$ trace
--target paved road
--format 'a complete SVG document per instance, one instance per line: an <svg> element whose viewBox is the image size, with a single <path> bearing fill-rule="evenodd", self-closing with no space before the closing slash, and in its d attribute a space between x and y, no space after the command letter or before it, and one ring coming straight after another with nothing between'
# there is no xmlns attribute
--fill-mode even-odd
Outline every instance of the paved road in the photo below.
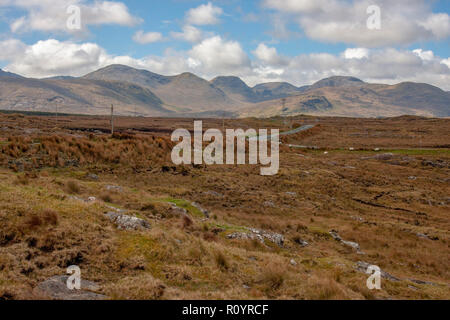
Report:
<svg viewBox="0 0 450 320"><path fill-rule="evenodd" d="M305 125L303 126L286 132L279 133L280 136L285 136L297 134L297 133L309 130L315 127L317 125ZM249 140L255 140L266 141L271 139L271 135L266 135L268 136L250 137Z"/></svg>

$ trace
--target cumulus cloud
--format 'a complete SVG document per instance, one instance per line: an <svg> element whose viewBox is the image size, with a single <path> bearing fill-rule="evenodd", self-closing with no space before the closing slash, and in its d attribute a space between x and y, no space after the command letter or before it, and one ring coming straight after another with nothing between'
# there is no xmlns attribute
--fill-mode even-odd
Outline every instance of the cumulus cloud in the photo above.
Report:
<svg viewBox="0 0 450 320"><path fill-rule="evenodd" d="M431 51L418 48L412 51L389 48L379 49L350 48L339 54L319 53L303 54L292 57L280 56L276 49L260 43L253 52L256 57L252 62L238 42L215 36L205 39L187 51L166 50L162 56L149 56L138 59L128 56L114 56L95 43L78 43L51 39L27 45L18 40L12 39L0 41L0 60L8 62L5 70L30 77L46 77L60 75L80 76L111 64L122 64L167 75L173 75L188 71L208 79L221 75L232 75L239 76L251 86L262 82L286 81L298 86L309 84L324 78L337 75L354 76L368 82L393 84L405 81L423 82L432 84L450 91L450 58L438 56Z"/></svg>
<svg viewBox="0 0 450 320"><path fill-rule="evenodd" d="M11 22L10 27L11 31L15 33L34 31L76 33L88 31L88 25L93 25L114 24L124 26L133 26L141 22L141 19L131 15L126 5L122 2L110 1L98 1L92 2L85 0L60 0L56 1L52 0L1 0L0 7L17 7L27 13ZM80 28L68 28L68 20L79 10L80 14ZM69 10L75 6L76 10Z"/></svg>
<svg viewBox="0 0 450 320"><path fill-rule="evenodd" d="M425 51L421 49L415 49L417 50L413 50L413 54L414 53L423 60L428 61L433 61L435 57L433 51L427 50L429 51Z"/></svg>
<svg viewBox="0 0 450 320"><path fill-rule="evenodd" d="M253 52L253 53L258 60L266 65L277 66L285 64L285 59L278 54L277 49L273 47L268 47L266 44L262 43L258 45L258 46Z"/></svg>
<svg viewBox="0 0 450 320"><path fill-rule="evenodd" d="M189 52L189 56L191 60L203 74L212 75L215 73L228 74L234 74L241 73L245 69L250 68L250 59L244 51L239 43L235 41L228 41L219 36L215 36L204 40L200 43L194 46Z"/></svg>
<svg viewBox="0 0 450 320"><path fill-rule="evenodd" d="M441 60L441 64L442 64L446 65L450 70L450 58L445 59Z"/></svg>
<svg viewBox="0 0 450 320"><path fill-rule="evenodd" d="M315 40L332 43L340 42L369 48L408 44L424 40L438 40L445 39L450 36L450 16L446 13L432 13L431 4L424 0L400 0L396 1L386 0L380 0L376 2L381 11L381 30L368 28L367 21L372 14L367 14L367 8L375 3L370 0L354 0L350 1L338 0L264 0L263 5L283 15L285 20L296 22L307 36Z"/></svg>
<svg viewBox="0 0 450 320"><path fill-rule="evenodd" d="M186 13L186 20L188 24L193 25L211 25L218 24L220 21L219 17L223 14L222 8L215 6L210 2L208 4L200 5L199 7L191 9Z"/></svg>
<svg viewBox="0 0 450 320"><path fill-rule="evenodd" d="M136 42L140 44L147 44L157 42L163 40L163 36L161 33L157 32L149 32L145 33L142 31L138 31L138 32L134 34L133 39Z"/></svg>
<svg viewBox="0 0 450 320"><path fill-rule="evenodd" d="M183 40L184 41L194 43L200 42L205 37L204 32L197 28L193 26L189 25L185 25L182 29L182 32L171 32L171 36L175 39Z"/></svg>
<svg viewBox="0 0 450 320"><path fill-rule="evenodd" d="M368 58L369 56L369 50L365 48L347 48L343 54L346 59L359 59Z"/></svg>

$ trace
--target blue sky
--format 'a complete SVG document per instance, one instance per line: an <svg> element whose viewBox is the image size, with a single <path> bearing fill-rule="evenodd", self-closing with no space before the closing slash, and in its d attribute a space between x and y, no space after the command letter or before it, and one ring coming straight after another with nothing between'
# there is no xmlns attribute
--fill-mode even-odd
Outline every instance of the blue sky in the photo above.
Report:
<svg viewBox="0 0 450 320"><path fill-rule="evenodd" d="M49 1L21 0L0 0L0 65L3 69L32 77L43 77L63 74L78 76L111 63L120 63L164 74L175 74L188 71L209 79L218 75L237 75L252 85L268 81L288 81L297 85L307 84L330 75L353 75L372 82L393 83L403 81L429 82L450 91L450 17L450 1L400 0L396 1L378 0L226 0L207 1L187 0L160 0L146 1L134 0L112 1L68 0ZM80 28L68 30L67 25L67 8L72 5L80 9ZM366 23L371 16L365 10L375 4L380 10L380 29L369 29Z"/></svg>

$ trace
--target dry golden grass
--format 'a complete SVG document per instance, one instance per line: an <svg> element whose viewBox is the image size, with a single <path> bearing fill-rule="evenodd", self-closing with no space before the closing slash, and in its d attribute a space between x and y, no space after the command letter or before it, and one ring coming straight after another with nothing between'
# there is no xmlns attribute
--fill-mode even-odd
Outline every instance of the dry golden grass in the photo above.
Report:
<svg viewBox="0 0 450 320"><path fill-rule="evenodd" d="M446 148L423 148L445 144L448 139L448 120L427 120L391 119L383 120L321 119L315 130L288 138L288 142L326 147L330 154L324 155L322 150L303 150L283 148L280 173L273 177L261 177L256 166L186 166L173 169L169 159L171 146L167 133L175 126L190 128L191 121L180 119L173 122L149 119L124 119L123 132L112 138L103 134L62 129L53 134L50 119L31 117L12 118L0 115L0 126L17 127L17 120L27 128L41 128L43 132L24 135L22 130L0 131L0 299L34 299L33 287L51 276L65 274L67 266L75 264L81 266L83 278L100 283L101 292L115 299L449 299L449 257L449 154ZM119 231L105 216L111 204L151 223L149 231ZM398 282L382 280L382 291L370 291L366 286L367 275L355 270L355 263L362 260L375 265L403 280ZM284 234L284 248L254 240L230 240L225 237L232 232L242 232L247 226ZM282 120L248 120L227 121L227 126L277 127ZM365 254L361 255L332 239L330 230L337 230L343 239L358 242ZM391 160L361 159L378 154L371 150L374 146L392 150L395 156ZM61 119L65 127L89 127L98 120L69 118ZM173 212L168 202L174 202L188 210L188 218ZM147 130L154 126L158 132L126 132L126 123ZM196 202L209 211L212 218L206 219L190 202ZM376 134L384 128L382 140L377 134L354 136L362 128ZM80 198L96 197L99 201L90 203L78 200L72 194ZM418 129L423 139L414 145L412 137ZM206 121L208 127L222 127L219 120ZM106 185L122 186L122 191L107 191ZM414 283L407 279L430 281L436 285ZM98 174L99 180L87 179L89 173ZM297 118L299 124L308 123L309 118ZM428 234L428 240L416 234ZM264 205L271 200L274 206ZM302 241L310 244L303 248Z"/></svg>

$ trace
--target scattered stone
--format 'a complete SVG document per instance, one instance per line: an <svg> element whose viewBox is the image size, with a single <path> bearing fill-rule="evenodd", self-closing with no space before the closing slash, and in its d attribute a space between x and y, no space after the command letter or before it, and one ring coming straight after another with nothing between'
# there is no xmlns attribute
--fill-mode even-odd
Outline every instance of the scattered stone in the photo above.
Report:
<svg viewBox="0 0 450 320"><path fill-rule="evenodd" d="M407 279L410 281L417 284L422 285L428 285L437 286L437 284L432 282L419 280L413 279Z"/></svg>
<svg viewBox="0 0 450 320"><path fill-rule="evenodd" d="M235 233L230 234L226 237L229 239L246 240L257 240L263 244L264 244L264 238L260 235L258 235L250 233L239 232L235 232Z"/></svg>
<svg viewBox="0 0 450 320"><path fill-rule="evenodd" d="M266 201L262 204L266 207L272 207L272 208L276 207L274 203L275 202L270 201Z"/></svg>
<svg viewBox="0 0 450 320"><path fill-rule="evenodd" d="M411 180L417 180L417 177L413 176L409 176L408 179Z"/></svg>
<svg viewBox="0 0 450 320"><path fill-rule="evenodd" d="M295 192L286 192L286 195L293 197L297 197L297 193Z"/></svg>
<svg viewBox="0 0 450 320"><path fill-rule="evenodd" d="M228 239L251 240L257 240L263 244L265 244L264 239L266 239L271 242L276 244L281 247L284 245L284 237L280 234L265 231L256 229L249 228L250 233L242 232L236 232L228 235L227 237Z"/></svg>
<svg viewBox="0 0 450 320"><path fill-rule="evenodd" d="M247 290L251 289L252 288L244 284L243 287L243 288Z"/></svg>
<svg viewBox="0 0 450 320"><path fill-rule="evenodd" d="M86 179L87 178L91 180L97 181L99 180L99 176L98 175L89 173L89 174L86 175Z"/></svg>
<svg viewBox="0 0 450 320"><path fill-rule="evenodd" d="M104 187L106 188L105 189L108 191L119 192L119 193L123 191L123 188L119 186L108 185Z"/></svg>
<svg viewBox="0 0 450 320"><path fill-rule="evenodd" d="M378 148L375 148L374 151L376 152L378 152L382 149Z"/></svg>
<svg viewBox="0 0 450 320"><path fill-rule="evenodd" d="M349 151L354 151L355 150L352 146L351 148L350 146Z"/></svg>
<svg viewBox="0 0 450 320"><path fill-rule="evenodd" d="M368 262L359 261L356 265L356 269L361 272L366 273L367 273L368 268L373 264L366 263ZM380 269L381 271L381 277L388 280L393 281L400 281L400 279Z"/></svg>
<svg viewBox="0 0 450 320"><path fill-rule="evenodd" d="M298 237L297 236L294 240L294 242L298 244L303 247L305 247L309 245L310 244L306 241Z"/></svg>
<svg viewBox="0 0 450 320"><path fill-rule="evenodd" d="M297 266L297 262L293 259L292 260L291 258L290 263L292 266Z"/></svg>
<svg viewBox="0 0 450 320"><path fill-rule="evenodd" d="M284 245L284 238L281 234L270 232L265 231L263 230L253 229L249 229L251 232L257 235L261 235L262 236L268 240L276 244L281 247Z"/></svg>
<svg viewBox="0 0 450 320"><path fill-rule="evenodd" d="M440 239L437 237L432 237L428 235L420 233L416 233L416 235L420 238L422 238L434 241L438 241Z"/></svg>
<svg viewBox="0 0 450 320"><path fill-rule="evenodd" d="M150 229L150 224L146 221L142 219L135 217L124 215L114 212L108 212L106 215L109 219L117 225L119 230L139 230Z"/></svg>
<svg viewBox="0 0 450 320"><path fill-rule="evenodd" d="M96 198L94 197L90 197L86 200L82 198L75 196L72 195L68 197L69 199L85 203L91 203L96 201Z"/></svg>
<svg viewBox="0 0 450 320"><path fill-rule="evenodd" d="M335 230L332 230L329 234L331 235L333 239L341 243L346 246L350 247L356 250L358 254L364 254L361 250L359 243L348 241L343 240Z"/></svg>
<svg viewBox="0 0 450 320"><path fill-rule="evenodd" d="M210 217L209 211L201 207L200 204L194 202L193 204L192 202L192 206L193 206L202 212L202 215L203 213L205 217L209 219Z"/></svg>
<svg viewBox="0 0 450 320"><path fill-rule="evenodd" d="M109 298L104 295L95 293L94 291L99 291L100 287L96 283L84 280L81 280L81 290L72 290L68 289L67 285L67 281L70 276L56 276L38 284L35 290L40 294L45 296L51 299L58 300L105 300Z"/></svg>
<svg viewBox="0 0 450 320"><path fill-rule="evenodd" d="M422 160L422 165L425 166L430 166L434 168L446 168L450 167L450 164L442 160L430 161L432 160L424 160L423 162Z"/></svg>
<svg viewBox="0 0 450 320"><path fill-rule="evenodd" d="M333 230L333 231L330 232L330 234L334 240L335 240L339 242L343 241L342 240L342 239L338 234L337 232Z"/></svg>
<svg viewBox="0 0 450 320"><path fill-rule="evenodd" d="M171 210L176 214L183 216L188 216L187 211L186 209L178 207L177 205L173 203L169 203L170 207L171 205Z"/></svg>
<svg viewBox="0 0 450 320"><path fill-rule="evenodd" d="M224 196L223 194L213 191L208 191L204 193L204 194L215 197L219 198L223 198Z"/></svg>
<svg viewBox="0 0 450 320"><path fill-rule="evenodd" d="M347 246L351 247L357 251L357 252L361 252L360 247L360 245L358 243L349 241L344 241L343 239L342 243Z"/></svg>

